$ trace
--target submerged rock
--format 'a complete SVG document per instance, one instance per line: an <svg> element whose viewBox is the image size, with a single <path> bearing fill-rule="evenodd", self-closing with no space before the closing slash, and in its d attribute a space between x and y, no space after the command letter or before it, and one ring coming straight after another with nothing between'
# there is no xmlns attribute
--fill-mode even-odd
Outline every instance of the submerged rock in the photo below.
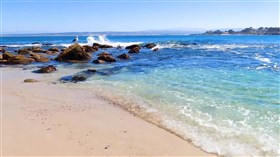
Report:
<svg viewBox="0 0 280 157"><path fill-rule="evenodd" d="M49 66L45 66L34 72L39 73L49 73L53 72L57 70L53 65L47 65Z"/></svg>
<svg viewBox="0 0 280 157"><path fill-rule="evenodd" d="M146 48L147 48L151 49L155 47L157 45L153 43L149 43L143 46Z"/></svg>
<svg viewBox="0 0 280 157"><path fill-rule="evenodd" d="M93 43L92 47L93 45L93 47L104 48L113 48L113 46L105 44Z"/></svg>
<svg viewBox="0 0 280 157"><path fill-rule="evenodd" d="M26 79L22 82L28 83L32 83L39 82L38 80L32 79Z"/></svg>
<svg viewBox="0 0 280 157"><path fill-rule="evenodd" d="M90 57L88 53L84 51L83 47L78 44L73 44L75 45L72 45L59 54L55 59L55 60L63 62L73 62L86 61L90 60L91 57Z"/></svg>
<svg viewBox="0 0 280 157"><path fill-rule="evenodd" d="M92 76L96 73L96 69L88 69L88 70L80 72L72 76L66 76L61 78L60 81L65 82L72 82L76 83L79 82L84 81L88 78Z"/></svg>
<svg viewBox="0 0 280 157"><path fill-rule="evenodd" d="M102 60L93 60L92 64L93 63L98 64L102 64L106 62Z"/></svg>
<svg viewBox="0 0 280 157"><path fill-rule="evenodd" d="M158 51L160 49L158 48L154 48L153 51Z"/></svg>
<svg viewBox="0 0 280 157"><path fill-rule="evenodd" d="M35 44L42 44L39 42L33 42L32 44L34 45Z"/></svg>
<svg viewBox="0 0 280 157"><path fill-rule="evenodd" d="M117 58L122 59L129 59L130 57L128 54L124 53L118 56L117 57Z"/></svg>
<svg viewBox="0 0 280 157"><path fill-rule="evenodd" d="M104 56L111 55L111 54L107 52L103 52L97 55L100 56Z"/></svg>
<svg viewBox="0 0 280 157"><path fill-rule="evenodd" d="M44 43L41 45L46 46L50 46L54 44L50 43Z"/></svg>

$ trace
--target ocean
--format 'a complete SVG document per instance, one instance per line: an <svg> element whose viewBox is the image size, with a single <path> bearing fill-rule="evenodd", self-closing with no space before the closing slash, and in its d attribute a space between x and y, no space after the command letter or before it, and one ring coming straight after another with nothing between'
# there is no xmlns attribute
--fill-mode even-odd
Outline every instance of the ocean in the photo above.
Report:
<svg viewBox="0 0 280 157"><path fill-rule="evenodd" d="M229 156L247 155L264 156L280 156L280 151L279 147L280 139L279 135L280 119L280 36L223 35L157 35L135 36L99 36L89 37L80 35L79 40L80 45L91 45L95 42L116 46L123 46L120 50L115 48L94 52L91 61L87 63L60 63L53 61L46 63L38 63L22 66L31 71L38 66L49 64L57 66L58 71L51 75L69 76L89 68L95 68L99 72L83 82L78 82L74 85L95 90L100 94L109 99L125 106L142 117L151 120L150 116L144 115L153 115L156 119L160 116L160 120L155 120L160 126L173 132L183 138L189 140L195 145L208 152ZM41 46L45 48L51 47L40 45L44 43L50 43L57 47L69 46L74 36L35 36L33 37L1 37L1 46L7 46L6 50L11 52L22 47L31 46ZM115 63L103 64L98 64L91 63L92 60L97 58L97 54L104 51L111 53L115 57L120 54L129 52L123 47L134 44L144 44L147 43L155 43L159 51L152 51L148 49L141 49L139 54L131 54L131 60L119 60ZM63 83L58 80L58 82L70 86L74 83ZM0 64L1 69L7 67ZM36 42L40 44L31 44Z"/></svg>

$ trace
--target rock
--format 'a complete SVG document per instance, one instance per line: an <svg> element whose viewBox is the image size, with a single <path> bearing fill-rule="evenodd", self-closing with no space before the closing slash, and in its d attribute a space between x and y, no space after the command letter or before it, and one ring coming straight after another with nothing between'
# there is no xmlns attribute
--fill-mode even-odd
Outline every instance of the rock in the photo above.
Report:
<svg viewBox="0 0 280 157"><path fill-rule="evenodd" d="M50 51L59 52L59 49L55 47L53 47L47 50Z"/></svg>
<svg viewBox="0 0 280 157"><path fill-rule="evenodd" d="M0 54L0 60L4 59L3 58L3 54Z"/></svg>
<svg viewBox="0 0 280 157"><path fill-rule="evenodd" d="M139 47L137 48L141 49L140 45L136 44L133 44L135 45L131 45L124 48L127 49L132 49L136 47Z"/></svg>
<svg viewBox="0 0 280 157"><path fill-rule="evenodd" d="M89 69L85 71L82 71L72 76L66 76L61 78L60 81L67 82L72 82L76 83L81 81L85 81L88 78L92 76L96 73L96 69Z"/></svg>
<svg viewBox="0 0 280 157"><path fill-rule="evenodd" d="M40 42L34 42L31 44L40 44Z"/></svg>
<svg viewBox="0 0 280 157"><path fill-rule="evenodd" d="M111 54L107 52L103 52L97 55L100 56L104 56L111 55Z"/></svg>
<svg viewBox="0 0 280 157"><path fill-rule="evenodd" d="M102 60L93 60L92 64L93 63L98 64L102 64L106 62Z"/></svg>
<svg viewBox="0 0 280 157"><path fill-rule="evenodd" d="M49 62L50 61L49 58L48 58L44 56L39 54L31 53L30 55L30 59L31 58L35 59L36 62Z"/></svg>
<svg viewBox="0 0 280 157"><path fill-rule="evenodd" d="M58 54L60 52L54 51L47 51L46 54L51 55Z"/></svg>
<svg viewBox="0 0 280 157"><path fill-rule="evenodd" d="M46 53L47 51L48 50L44 50L40 48L34 48L33 47L32 52L37 53Z"/></svg>
<svg viewBox="0 0 280 157"><path fill-rule="evenodd" d="M104 44L95 43L94 42L92 46L94 47L97 46L99 48L113 48L113 46Z"/></svg>
<svg viewBox="0 0 280 157"><path fill-rule="evenodd" d="M49 66L45 66L34 72L39 73L49 73L53 72L57 70L53 65L47 65Z"/></svg>
<svg viewBox="0 0 280 157"><path fill-rule="evenodd" d="M68 61L72 62L81 61L86 61L90 60L91 57L90 57L88 53L84 51L83 47L78 44L73 44L64 51L59 54L55 59L55 60L60 61Z"/></svg>
<svg viewBox="0 0 280 157"><path fill-rule="evenodd" d="M89 69L85 72L90 73L94 73L98 70L94 69Z"/></svg>
<svg viewBox="0 0 280 157"><path fill-rule="evenodd" d="M66 50L66 48L62 48L61 51L62 52Z"/></svg>
<svg viewBox="0 0 280 157"><path fill-rule="evenodd" d="M100 56L96 59L98 60L102 60L108 62L116 62L116 59L109 55L102 55L104 56Z"/></svg>
<svg viewBox="0 0 280 157"><path fill-rule="evenodd" d="M130 49L128 53L139 53L140 51L140 47L135 47L131 49Z"/></svg>
<svg viewBox="0 0 280 157"><path fill-rule="evenodd" d="M117 47L118 50L121 50L122 48L119 44Z"/></svg>
<svg viewBox="0 0 280 157"><path fill-rule="evenodd" d="M2 47L0 47L0 52L4 53L5 51L6 50Z"/></svg>
<svg viewBox="0 0 280 157"><path fill-rule="evenodd" d="M54 44L50 43L44 43L41 45L46 46L50 46Z"/></svg>
<svg viewBox="0 0 280 157"><path fill-rule="evenodd" d="M158 51L160 49L158 48L154 48L153 51Z"/></svg>
<svg viewBox="0 0 280 157"><path fill-rule="evenodd" d="M71 80L73 81L71 82L77 83L75 82L85 81L87 78L85 76L81 75L74 75Z"/></svg>
<svg viewBox="0 0 280 157"><path fill-rule="evenodd" d="M34 61L34 59L30 58L26 58L25 56L21 55L15 55L17 56L13 56L8 59L6 63L7 64L28 64Z"/></svg>
<svg viewBox="0 0 280 157"><path fill-rule="evenodd" d="M118 56L117 57L117 58L122 59L129 59L130 57L128 54L124 53Z"/></svg>
<svg viewBox="0 0 280 157"><path fill-rule="evenodd" d="M97 47L87 46L89 45L85 45L81 47L85 48L84 49L84 51L90 53L91 52L95 52L99 50L95 48Z"/></svg>
<svg viewBox="0 0 280 157"><path fill-rule="evenodd" d="M4 60L8 60L10 58L14 56L14 55L9 52L4 52L2 55L2 59Z"/></svg>
<svg viewBox="0 0 280 157"><path fill-rule="evenodd" d="M39 82L38 80L32 79L26 79L22 82L28 83L32 83Z"/></svg>
<svg viewBox="0 0 280 157"><path fill-rule="evenodd" d="M31 52L27 49L21 49L17 51L19 55L31 54L29 53Z"/></svg>
<svg viewBox="0 0 280 157"><path fill-rule="evenodd" d="M146 48L147 48L151 49L155 47L157 45L153 43L149 43L143 46Z"/></svg>

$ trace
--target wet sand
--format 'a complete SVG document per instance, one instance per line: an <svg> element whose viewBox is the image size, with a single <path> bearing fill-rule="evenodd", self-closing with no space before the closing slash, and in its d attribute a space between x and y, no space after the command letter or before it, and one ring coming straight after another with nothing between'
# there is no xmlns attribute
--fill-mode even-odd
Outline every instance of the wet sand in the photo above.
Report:
<svg viewBox="0 0 280 157"><path fill-rule="evenodd" d="M2 80L2 131L2 156L9 156L99 156L111 155L118 156L211 156L188 142L171 133L152 124L130 113L111 103L98 98L94 93L84 89L76 89L64 87L44 81L47 77L51 77L52 74L43 75L26 72L19 68L1 68ZM23 79L32 78L41 81L34 83L23 83Z"/></svg>

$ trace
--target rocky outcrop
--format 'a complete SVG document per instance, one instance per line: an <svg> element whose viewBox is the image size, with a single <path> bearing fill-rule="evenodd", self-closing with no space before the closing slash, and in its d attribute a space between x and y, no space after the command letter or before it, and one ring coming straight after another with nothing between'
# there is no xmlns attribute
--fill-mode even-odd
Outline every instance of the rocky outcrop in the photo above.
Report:
<svg viewBox="0 0 280 157"><path fill-rule="evenodd" d="M105 44L93 43L92 47L93 45L93 47L104 48L113 48L113 46Z"/></svg>
<svg viewBox="0 0 280 157"><path fill-rule="evenodd" d="M133 44L135 45L131 45L124 48L127 49L132 49L136 47L138 47L140 49L141 48L139 44Z"/></svg>
<svg viewBox="0 0 280 157"><path fill-rule="evenodd" d="M98 47L96 50L96 47L85 45L83 46L82 46L85 52L89 53L98 51Z"/></svg>
<svg viewBox="0 0 280 157"><path fill-rule="evenodd" d="M63 62L82 62L90 60L91 57L90 57L88 53L84 51L83 47L78 44L73 44L75 45L72 45L59 54L55 59L55 60Z"/></svg>
<svg viewBox="0 0 280 157"><path fill-rule="evenodd" d="M130 56L128 54L124 53L118 56L117 57L117 58L122 59L130 59Z"/></svg>
<svg viewBox="0 0 280 157"><path fill-rule="evenodd" d="M34 59L30 58L26 58L25 56L21 55L15 55L17 56L13 56L8 59L3 63L6 64L28 64L34 61Z"/></svg>
<svg viewBox="0 0 280 157"><path fill-rule="evenodd" d="M49 73L53 72L57 70L53 65L47 65L49 66L45 66L41 68L40 69L35 71L37 73Z"/></svg>
<svg viewBox="0 0 280 157"><path fill-rule="evenodd" d="M13 53L8 52L4 52L2 55L2 59L5 60L7 60L15 55L11 54Z"/></svg>
<svg viewBox="0 0 280 157"><path fill-rule="evenodd" d="M135 47L131 49L130 49L128 53L139 53L140 51L140 47Z"/></svg>
<svg viewBox="0 0 280 157"><path fill-rule="evenodd" d="M160 49L158 48L155 48L151 50L155 51L158 51Z"/></svg>
<svg viewBox="0 0 280 157"><path fill-rule="evenodd" d="M31 53L30 55L30 59L31 58L35 59L36 62L49 62L50 61L49 58L48 58L44 56L39 54Z"/></svg>
<svg viewBox="0 0 280 157"><path fill-rule="evenodd" d="M116 59L109 55L103 55L101 56L100 56L96 59L98 60L102 60L106 62L116 62Z"/></svg>
<svg viewBox="0 0 280 157"><path fill-rule="evenodd" d="M6 50L2 47L0 47L0 52L4 53L5 51Z"/></svg>
<svg viewBox="0 0 280 157"><path fill-rule="evenodd" d="M17 51L19 55L31 54L30 53L32 52L30 50L26 49L20 49Z"/></svg>
<svg viewBox="0 0 280 157"><path fill-rule="evenodd" d="M50 51L59 52L59 48L55 47L53 47L47 50Z"/></svg>
<svg viewBox="0 0 280 157"><path fill-rule="evenodd" d="M31 48L32 52L37 53L46 53L47 51L48 50L44 50L40 48L32 48L32 50Z"/></svg>
<svg viewBox="0 0 280 157"><path fill-rule="evenodd" d="M155 47L157 45L153 43L149 43L143 46L146 48L147 48L151 49Z"/></svg>

